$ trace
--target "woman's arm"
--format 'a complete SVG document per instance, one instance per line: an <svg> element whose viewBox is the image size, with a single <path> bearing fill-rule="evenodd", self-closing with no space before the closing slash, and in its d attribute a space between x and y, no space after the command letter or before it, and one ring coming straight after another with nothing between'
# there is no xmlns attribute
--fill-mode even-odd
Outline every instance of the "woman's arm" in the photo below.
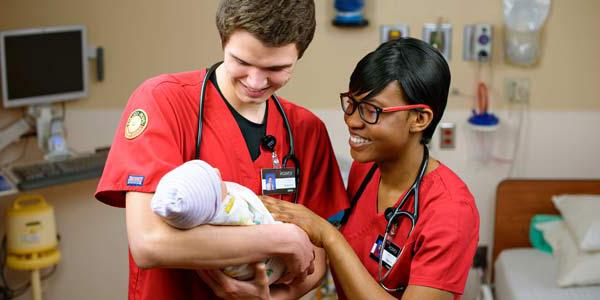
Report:
<svg viewBox="0 0 600 300"><path fill-rule="evenodd" d="M370 275L343 236L334 226L305 207L301 205L297 205L268 197L262 196L263 202L277 220L289 223L293 223L305 230L311 240L316 246L324 248L327 253L331 267L335 270L336 275L348 299L395 299L380 287L376 281Z"/></svg>
<svg viewBox="0 0 600 300"><path fill-rule="evenodd" d="M454 298L454 296L452 293L442 290L424 286L409 285L403 295L401 299L404 300L450 300Z"/></svg>
<svg viewBox="0 0 600 300"><path fill-rule="evenodd" d="M396 299L386 292L365 268L359 258L340 232L326 220L313 213L302 205L298 205L263 196L261 198L276 219L284 222L293 223L305 230L315 246L323 247L327 253L330 264L336 275L345 294L348 299ZM421 286L409 285L403 295L402 300L427 299L452 299L453 294L442 290Z"/></svg>
<svg viewBox="0 0 600 300"><path fill-rule="evenodd" d="M329 262L337 277L348 299L396 299L384 290L372 277L353 250L339 231L325 220L322 219L318 226L323 226L325 229L322 235L324 239L322 242L324 248L328 254Z"/></svg>

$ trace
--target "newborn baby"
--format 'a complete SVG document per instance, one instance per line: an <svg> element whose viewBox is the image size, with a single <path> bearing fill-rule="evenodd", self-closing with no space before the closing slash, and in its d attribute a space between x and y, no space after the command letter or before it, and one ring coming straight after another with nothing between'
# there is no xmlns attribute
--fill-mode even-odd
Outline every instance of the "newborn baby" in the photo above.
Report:
<svg viewBox="0 0 600 300"><path fill-rule="evenodd" d="M224 225L239 225L272 224L277 223L257 196L249 189L236 183L222 181L216 170L207 163L201 160L193 160L185 163L164 175L159 182L151 203L151 207L156 214L162 217L164 221L174 227L181 229L189 229L203 224ZM282 276L285 266L279 257L265 259L265 262L270 285ZM254 269L247 264L243 265L226 267L223 271L228 275L239 280L251 280L254 276Z"/></svg>

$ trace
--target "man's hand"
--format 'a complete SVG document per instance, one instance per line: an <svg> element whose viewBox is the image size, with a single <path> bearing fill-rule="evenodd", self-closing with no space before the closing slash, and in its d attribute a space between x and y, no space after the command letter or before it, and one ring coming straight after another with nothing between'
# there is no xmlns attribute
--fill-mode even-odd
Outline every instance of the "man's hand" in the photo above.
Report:
<svg viewBox="0 0 600 300"><path fill-rule="evenodd" d="M197 270L198 274L217 296L224 299L262 299L270 299L270 293L268 279L266 272L266 267L264 263L260 262L254 264L255 275L253 280L247 281L240 281L228 276L219 270Z"/></svg>
<svg viewBox="0 0 600 300"><path fill-rule="evenodd" d="M293 224L279 224L276 226L283 226L285 231L285 235L296 243L293 246L292 251L287 254L282 255L281 257L286 266L286 271L284 274L276 283L289 284L304 281L306 277L314 272L314 263L315 255L313 247L306 233L299 227Z"/></svg>

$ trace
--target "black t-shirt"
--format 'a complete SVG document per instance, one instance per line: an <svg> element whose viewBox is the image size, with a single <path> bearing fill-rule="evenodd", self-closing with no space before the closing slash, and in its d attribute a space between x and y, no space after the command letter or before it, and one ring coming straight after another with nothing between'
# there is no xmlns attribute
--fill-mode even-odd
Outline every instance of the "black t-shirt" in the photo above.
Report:
<svg viewBox="0 0 600 300"><path fill-rule="evenodd" d="M217 81L216 72L214 72L209 79L217 89L221 97L229 109L232 113L240 129L244 138L252 159L254 161L259 157L261 152L260 150L261 142L262 138L266 135L266 122L268 113L268 109L265 110L265 114L262 123L255 123L247 119L237 112L226 99L222 93L218 85Z"/></svg>

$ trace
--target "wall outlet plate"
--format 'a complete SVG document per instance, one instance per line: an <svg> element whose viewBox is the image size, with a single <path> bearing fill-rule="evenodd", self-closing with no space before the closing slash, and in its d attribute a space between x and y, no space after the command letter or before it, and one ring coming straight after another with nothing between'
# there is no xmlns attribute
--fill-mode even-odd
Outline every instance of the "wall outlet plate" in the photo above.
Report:
<svg viewBox="0 0 600 300"><path fill-rule="evenodd" d="M448 122L444 122L439 124L440 130L440 149L454 149L456 144L456 124L454 123Z"/></svg>
<svg viewBox="0 0 600 300"><path fill-rule="evenodd" d="M381 43L384 43L390 40L399 38L403 38L408 37L410 33L410 29L409 25L405 24L397 24L393 25L382 25L380 28L380 39Z"/></svg>
<svg viewBox="0 0 600 300"><path fill-rule="evenodd" d="M505 78L504 83L504 89L505 99L510 102L515 103L528 103L530 96L530 78Z"/></svg>
<svg viewBox="0 0 600 300"><path fill-rule="evenodd" d="M439 24L429 23L424 25L423 29L423 33L422 39L439 50L447 60L451 60L452 36L452 24Z"/></svg>

